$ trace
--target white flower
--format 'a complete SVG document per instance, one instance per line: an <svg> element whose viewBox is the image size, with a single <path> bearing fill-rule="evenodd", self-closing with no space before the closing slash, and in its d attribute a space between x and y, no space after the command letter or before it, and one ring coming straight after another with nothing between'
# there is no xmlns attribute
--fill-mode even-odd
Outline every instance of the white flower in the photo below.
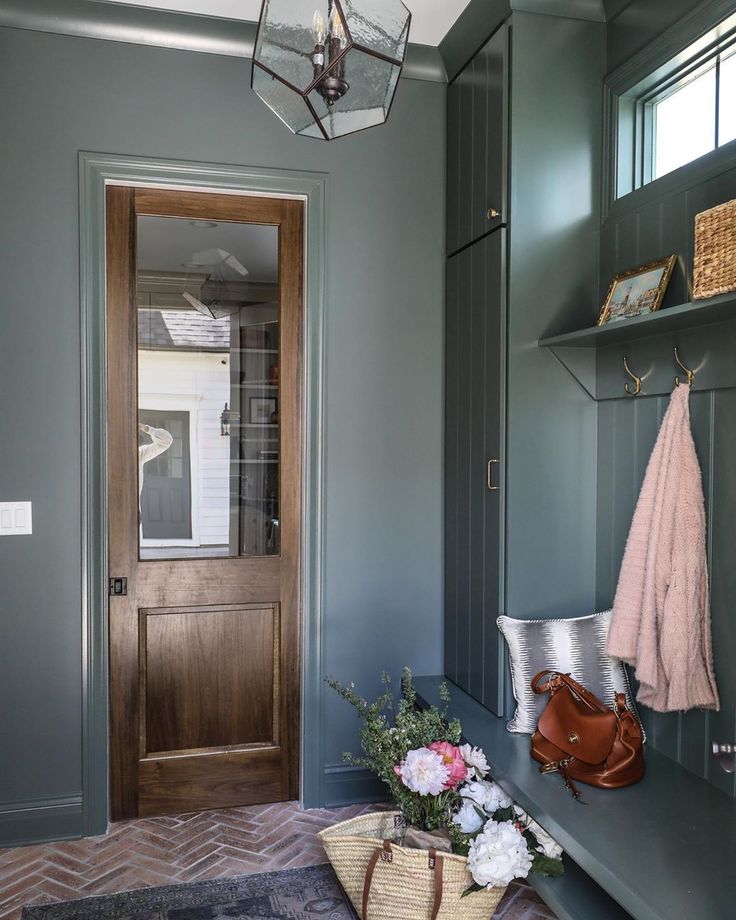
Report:
<svg viewBox="0 0 736 920"><path fill-rule="evenodd" d="M563 854L563 849L547 831L518 806L513 807L522 825L533 833L537 841L537 850L547 857L553 859L560 859Z"/></svg>
<svg viewBox="0 0 736 920"><path fill-rule="evenodd" d="M487 822L482 832L469 845L468 866L475 882L479 885L489 888L506 886L516 878L525 878L530 871L532 860L526 841L511 822L496 822L492 820Z"/></svg>
<svg viewBox="0 0 736 920"><path fill-rule="evenodd" d="M437 795L442 792L448 778L448 768L439 754L426 748L420 748L409 752L399 768L399 773L404 784L412 791L421 795Z"/></svg>
<svg viewBox="0 0 736 920"><path fill-rule="evenodd" d="M476 779L481 780L489 773L489 766L484 753L479 747L473 747L469 744L460 745L460 751L464 761L468 768L470 777L474 774Z"/></svg>
<svg viewBox="0 0 736 920"><path fill-rule="evenodd" d="M465 800L460 809L453 817L453 822L458 825L465 834L472 834L480 829L484 821L473 802L469 800Z"/></svg>
<svg viewBox="0 0 736 920"><path fill-rule="evenodd" d="M511 799L505 794L499 785L492 781L479 780L468 783L460 788L460 794L463 798L467 798L479 805L490 817L499 809L508 808L513 804Z"/></svg>

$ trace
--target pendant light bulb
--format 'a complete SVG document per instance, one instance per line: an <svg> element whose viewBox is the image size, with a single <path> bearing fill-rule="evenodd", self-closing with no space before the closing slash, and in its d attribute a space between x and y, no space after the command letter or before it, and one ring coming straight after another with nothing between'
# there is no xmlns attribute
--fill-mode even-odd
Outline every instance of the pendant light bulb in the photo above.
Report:
<svg viewBox="0 0 736 920"><path fill-rule="evenodd" d="M315 10L313 18L313 25L312 30L315 44L320 45L324 45L327 31L325 19L320 10Z"/></svg>
<svg viewBox="0 0 736 920"><path fill-rule="evenodd" d="M341 47L344 47L346 43L346 38L345 29L341 18L338 12L337 7L333 7L330 18L330 33L332 38L338 41Z"/></svg>

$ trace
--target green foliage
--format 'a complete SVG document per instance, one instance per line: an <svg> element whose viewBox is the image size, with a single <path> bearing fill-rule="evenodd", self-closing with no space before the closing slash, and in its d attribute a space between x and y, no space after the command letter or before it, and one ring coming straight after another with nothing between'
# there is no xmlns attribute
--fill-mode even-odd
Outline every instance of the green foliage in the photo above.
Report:
<svg viewBox="0 0 736 920"><path fill-rule="evenodd" d="M408 752L440 740L457 745L460 741L461 727L458 719L448 720L447 713L450 697L447 685L443 682L439 691L442 707L417 708L417 698L410 669L405 668L402 674L400 699L396 702L389 674L382 673L383 693L371 704L356 692L353 684L345 686L332 678L327 678L327 683L355 709L363 724L360 732L362 757L347 753L342 756L346 763L367 768L383 781L409 824L427 831L450 826L451 810L459 798L454 790L448 790L437 796L421 796L410 791L393 770L405 759Z"/></svg>

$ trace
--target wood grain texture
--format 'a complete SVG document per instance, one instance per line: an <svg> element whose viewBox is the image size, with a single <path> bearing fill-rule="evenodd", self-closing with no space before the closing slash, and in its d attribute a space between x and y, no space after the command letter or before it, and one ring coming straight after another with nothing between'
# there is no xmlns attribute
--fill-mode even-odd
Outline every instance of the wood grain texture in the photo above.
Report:
<svg viewBox="0 0 736 920"><path fill-rule="evenodd" d="M199 802L198 810L232 807L245 802L252 805L284 801L282 775L282 753L277 747L268 749L210 753L192 756L155 759L142 761L139 768L139 813L141 817L155 815L183 813L192 810L191 802Z"/></svg>
<svg viewBox="0 0 736 920"><path fill-rule="evenodd" d="M140 626L142 720L141 757L175 751L260 744L279 745L279 714L275 706L279 677L279 607L249 607L218 609L188 608L141 611Z"/></svg>
<svg viewBox="0 0 736 920"><path fill-rule="evenodd" d="M137 447L133 440L134 424L125 424L136 404L137 386L135 359L137 344L135 301L135 232L134 193L132 189L110 186L106 194L107 333L108 452L109 573L128 577L128 596L109 599L110 771L110 811L114 818L137 815L138 673L137 613L135 606L138 542Z"/></svg>
<svg viewBox="0 0 736 920"><path fill-rule="evenodd" d="M108 323L109 533L111 574L128 577L128 596L110 600L111 808L113 818L298 798L299 766L300 670L300 602L303 298L303 204L298 200L113 187L108 190L107 235L108 277ZM280 488L281 556L138 561L137 371L135 247L135 220L140 214L276 225L279 229L281 483Z"/></svg>

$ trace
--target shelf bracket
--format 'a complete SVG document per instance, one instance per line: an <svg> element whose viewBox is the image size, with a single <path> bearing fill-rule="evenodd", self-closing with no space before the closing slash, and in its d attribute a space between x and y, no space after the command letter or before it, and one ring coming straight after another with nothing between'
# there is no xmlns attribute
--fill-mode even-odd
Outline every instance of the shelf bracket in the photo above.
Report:
<svg viewBox="0 0 736 920"><path fill-rule="evenodd" d="M548 345L544 346L549 351L591 400L596 401L596 376L597 356L594 348L566 347Z"/></svg>

